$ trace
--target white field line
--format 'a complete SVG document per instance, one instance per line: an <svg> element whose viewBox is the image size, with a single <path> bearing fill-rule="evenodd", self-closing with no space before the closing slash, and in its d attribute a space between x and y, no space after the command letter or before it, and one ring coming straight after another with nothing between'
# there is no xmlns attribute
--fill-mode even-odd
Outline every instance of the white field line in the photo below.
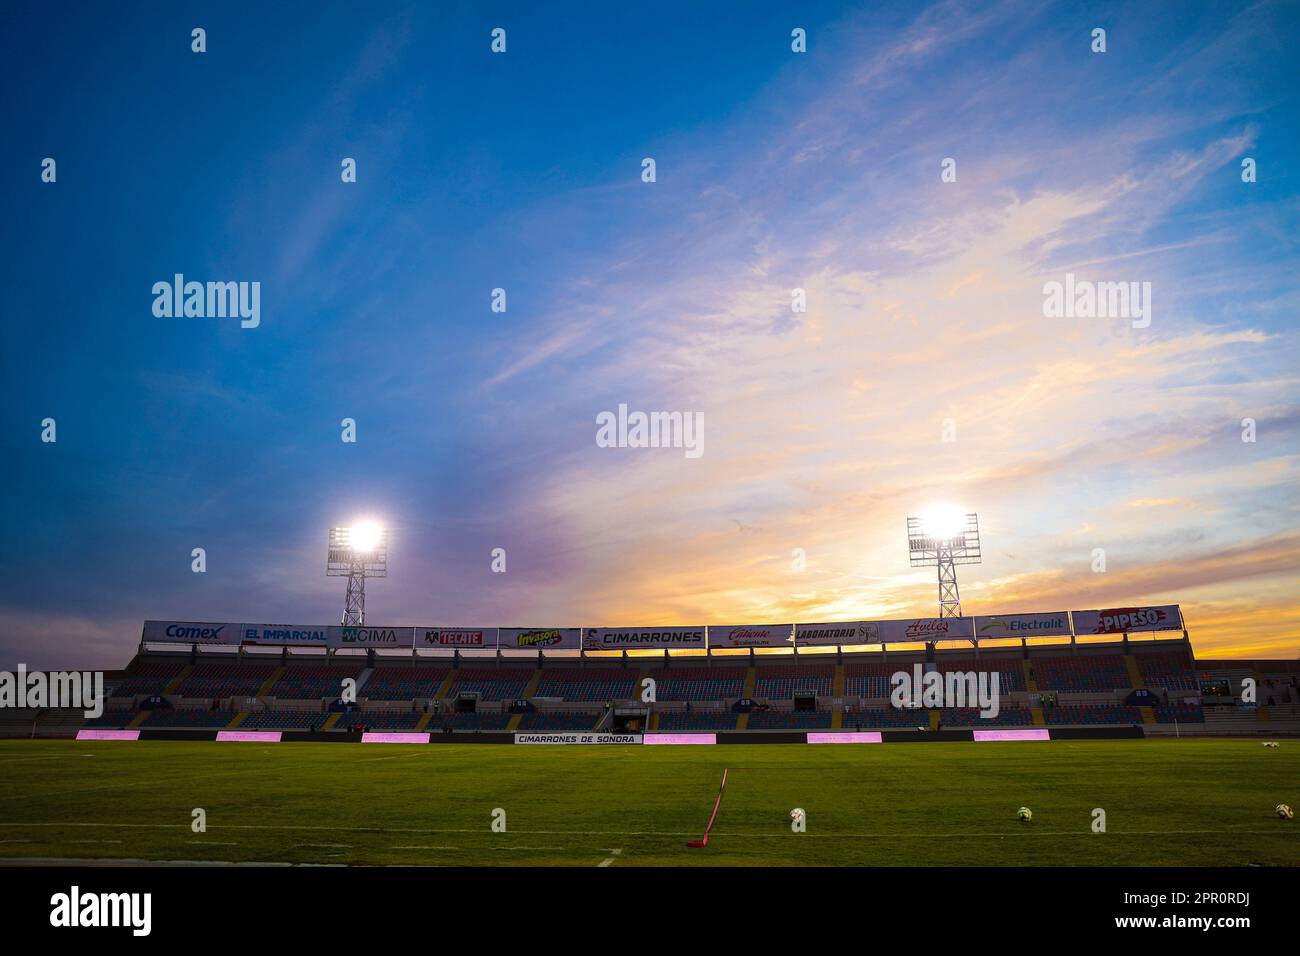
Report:
<svg viewBox="0 0 1300 956"><path fill-rule="evenodd" d="M597 865L600 868L604 868L610 866L614 861L617 856L621 854L621 848L617 848L609 851L612 855Z"/></svg>
<svg viewBox="0 0 1300 956"><path fill-rule="evenodd" d="M834 839L930 839L950 837L1004 839L1014 836L1099 836L1090 830L1042 830L1017 824L1005 831L953 832L907 831L883 832L808 832L797 835L801 839L817 838ZM488 827L470 828L394 828L350 826L256 824L208 824L209 829L292 831L320 831L389 834L402 833L441 833L488 834ZM1224 829L1108 830L1106 836L1256 835L1300 836L1300 828L1280 825L1267 830ZM189 828L189 824L82 822L0 822L0 828L50 828L67 827L157 829ZM636 831L510 830L512 835L611 836L657 836L668 837L697 836L697 831ZM747 837L783 839L792 836L786 828L780 827L775 831L730 830L717 832L718 836Z"/></svg>

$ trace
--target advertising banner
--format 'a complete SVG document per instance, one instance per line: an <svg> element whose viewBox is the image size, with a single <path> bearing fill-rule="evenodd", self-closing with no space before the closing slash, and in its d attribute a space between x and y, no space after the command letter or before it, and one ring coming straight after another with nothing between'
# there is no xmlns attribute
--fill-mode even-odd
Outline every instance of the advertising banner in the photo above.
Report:
<svg viewBox="0 0 1300 956"><path fill-rule="evenodd" d="M837 623L795 624L795 643L799 646L824 646L881 643L880 622L842 622Z"/></svg>
<svg viewBox="0 0 1300 956"><path fill-rule="evenodd" d="M705 648L705 626L691 627L598 628L586 628L583 633L583 647L587 650L605 650L643 648Z"/></svg>
<svg viewBox="0 0 1300 956"><path fill-rule="evenodd" d="M333 626L326 628L328 646L335 648L386 648L410 650L414 637L414 627Z"/></svg>
<svg viewBox="0 0 1300 956"><path fill-rule="evenodd" d="M927 642L945 640L970 640L973 636L973 618L922 618L906 620L892 620L878 622L881 642L892 644L912 642Z"/></svg>
<svg viewBox="0 0 1300 956"><path fill-rule="evenodd" d="M517 744L556 745L581 745L642 744L642 736L634 734L586 733L515 733L513 741Z"/></svg>
<svg viewBox="0 0 1300 956"><path fill-rule="evenodd" d="M295 646L329 646L328 626L301 626L277 624L260 624L244 623L239 626L239 640L235 643L269 644Z"/></svg>
<svg viewBox="0 0 1300 956"><path fill-rule="evenodd" d="M1127 632L1181 629L1183 625L1178 604L1165 606L1126 607L1096 610L1073 611L1072 616L1076 635L1115 634Z"/></svg>
<svg viewBox="0 0 1300 956"><path fill-rule="evenodd" d="M483 648L494 649L497 644L497 628L451 627L416 627L415 632L415 646L420 648L471 649Z"/></svg>
<svg viewBox="0 0 1300 956"><path fill-rule="evenodd" d="M581 628L499 628L498 633L498 646L503 649L528 650L537 650L577 649L581 647Z"/></svg>
<svg viewBox="0 0 1300 956"><path fill-rule="evenodd" d="M1068 611L1010 614L988 616L976 616L974 620L977 639L1023 638L1041 636L1067 636L1071 633Z"/></svg>
<svg viewBox="0 0 1300 956"><path fill-rule="evenodd" d="M212 644L237 644L239 640L239 624L229 623L158 621L148 620L143 625L142 640L151 643Z"/></svg>
<svg viewBox="0 0 1300 956"><path fill-rule="evenodd" d="M729 625L708 627L708 643L710 648L779 647L790 647L793 642L793 624L781 625Z"/></svg>

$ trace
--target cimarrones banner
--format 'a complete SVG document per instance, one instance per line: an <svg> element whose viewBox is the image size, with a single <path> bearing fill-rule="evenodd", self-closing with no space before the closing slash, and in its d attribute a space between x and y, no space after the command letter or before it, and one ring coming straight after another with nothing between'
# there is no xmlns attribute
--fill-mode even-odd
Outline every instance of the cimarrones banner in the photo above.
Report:
<svg viewBox="0 0 1300 956"><path fill-rule="evenodd" d="M582 646L586 650L604 650L646 648L705 648L705 627L701 625L694 627L589 628L583 630Z"/></svg>
<svg viewBox="0 0 1300 956"><path fill-rule="evenodd" d="M415 644L416 648L434 649L438 648L451 649L495 649L497 645L497 627L416 627L415 632Z"/></svg>
<svg viewBox="0 0 1300 956"><path fill-rule="evenodd" d="M1151 631L1173 629L1181 629L1183 624L1179 605L1124 607L1072 612L1075 635L1115 634L1138 631Z"/></svg>
<svg viewBox="0 0 1300 956"><path fill-rule="evenodd" d="M708 627L708 644L710 648L784 647L792 647L794 626L790 623L779 625L725 625Z"/></svg>
<svg viewBox="0 0 1300 956"><path fill-rule="evenodd" d="M974 617L975 636L978 640L1048 636L1067 636L1071 634L1069 615L1067 611L1056 611L998 615Z"/></svg>
<svg viewBox="0 0 1300 956"><path fill-rule="evenodd" d="M525 650L538 650L579 649L582 645L581 628L529 628L507 627L498 629L498 647L502 649Z"/></svg>

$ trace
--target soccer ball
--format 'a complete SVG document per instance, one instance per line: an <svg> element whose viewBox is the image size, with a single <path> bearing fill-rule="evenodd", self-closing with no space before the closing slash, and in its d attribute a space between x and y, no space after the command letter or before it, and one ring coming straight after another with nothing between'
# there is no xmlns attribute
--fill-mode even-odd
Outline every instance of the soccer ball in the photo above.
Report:
<svg viewBox="0 0 1300 956"><path fill-rule="evenodd" d="M1280 745L1275 741L1264 741L1263 746L1270 748L1276 748Z"/></svg>
<svg viewBox="0 0 1300 956"><path fill-rule="evenodd" d="M1023 806L1018 809L1017 814L1018 819L1022 822L1030 822L1032 819L1032 811L1028 808Z"/></svg>
<svg viewBox="0 0 1300 956"><path fill-rule="evenodd" d="M1293 818L1294 813L1291 807L1285 804L1280 804L1276 806L1275 811L1276 815L1281 819L1288 820Z"/></svg>

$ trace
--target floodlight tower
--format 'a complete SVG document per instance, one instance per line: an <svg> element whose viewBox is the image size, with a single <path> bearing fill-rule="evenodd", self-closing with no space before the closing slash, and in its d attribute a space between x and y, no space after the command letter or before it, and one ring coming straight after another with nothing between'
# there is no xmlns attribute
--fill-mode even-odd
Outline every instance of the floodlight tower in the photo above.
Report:
<svg viewBox="0 0 1300 956"><path fill-rule="evenodd" d="M955 567L959 565L981 563L980 539L977 513L962 514L958 509L935 508L926 510L920 517L907 517L907 524L911 567L937 567L939 598L939 617L962 617Z"/></svg>
<svg viewBox="0 0 1300 956"><path fill-rule="evenodd" d="M365 582L367 578L382 578L387 577L388 531L377 523L366 521L350 526L329 529L328 541L327 576L344 576L348 577L344 614L342 620L343 626L360 626L365 624Z"/></svg>

